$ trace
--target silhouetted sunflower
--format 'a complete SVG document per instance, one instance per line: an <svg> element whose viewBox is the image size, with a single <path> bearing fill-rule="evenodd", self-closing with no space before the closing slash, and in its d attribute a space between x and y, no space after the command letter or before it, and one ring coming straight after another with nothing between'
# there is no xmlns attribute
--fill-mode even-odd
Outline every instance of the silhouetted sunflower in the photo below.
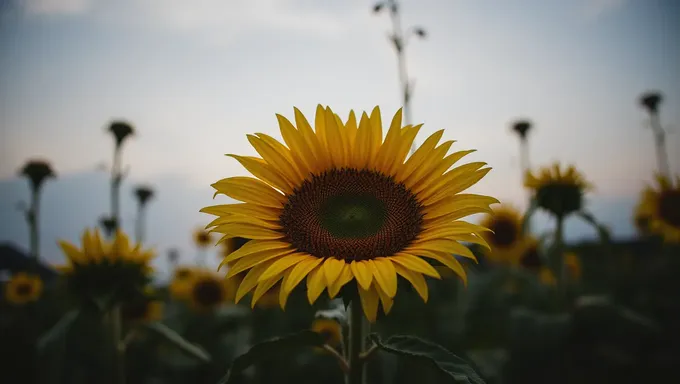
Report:
<svg viewBox="0 0 680 384"><path fill-rule="evenodd" d="M208 227L228 238L237 236L253 239L226 258L222 264L235 261L227 276L247 271L236 295L237 301L253 289L252 306L282 278L280 300L283 308L291 291L306 277L308 301L312 304L326 288L330 297L335 297L346 284L356 280L362 306L368 319L375 322L380 301L386 314L390 310L397 291L397 275L410 281L422 298L426 297L427 286L423 275L438 278L439 274L424 258L435 259L466 279L465 271L453 254L475 259L471 251L459 242L464 241L487 245L481 235L486 228L459 220L471 214L487 212L496 199L490 197L460 193L476 183L491 170L482 161L448 169L472 150L446 154L454 141L439 143L444 130L433 133L408 160L408 152L421 125L401 127L402 111L397 112L384 139L379 108L375 107L370 117L364 112L358 124L353 111L345 124L331 109L317 106L314 131L299 110L295 109L296 128L284 116L277 115L285 145L265 134L248 135L248 140L262 158L231 155L257 178L233 177L221 180L212 185L218 194L224 194L243 203L212 206L200 211L218 216ZM356 290L343 293L354 297Z"/></svg>
<svg viewBox="0 0 680 384"><path fill-rule="evenodd" d="M336 321L329 319L317 318L312 322L311 330L322 335L325 341L325 344L335 348L341 345L342 341L342 326Z"/></svg>
<svg viewBox="0 0 680 384"><path fill-rule="evenodd" d="M189 304L195 309L199 311L209 311L214 309L228 301L229 297L228 287L223 277L217 275L211 272L202 270L197 272L190 281L189 300Z"/></svg>
<svg viewBox="0 0 680 384"><path fill-rule="evenodd" d="M152 269L149 263L154 256L153 251L141 249L141 245L131 246L128 237L121 231L117 232L112 242L107 242L101 238L99 230L95 229L94 231L85 230L82 239L82 250L67 242L60 240L59 244L67 258L68 265L64 272L69 287L72 292L84 299L110 297L113 302L125 301L137 296L140 289L150 282Z"/></svg>
<svg viewBox="0 0 680 384"><path fill-rule="evenodd" d="M210 232L202 229L199 229L195 231L194 236L194 241L196 245L200 248L205 248L211 245L212 245L212 240Z"/></svg>
<svg viewBox="0 0 680 384"><path fill-rule="evenodd" d="M5 298L8 303L16 305L22 305L36 301L41 297L43 286L43 282L39 276L30 274L23 272L19 272L11 277L5 286Z"/></svg>
<svg viewBox="0 0 680 384"><path fill-rule="evenodd" d="M550 212L558 218L564 218L569 214L580 210L582 206L583 193L592 187L585 181L583 177L573 166L569 166L563 173L558 162L551 167L546 167L542 168L537 176L528 171L525 180L525 186L533 191L538 206Z"/></svg>
<svg viewBox="0 0 680 384"><path fill-rule="evenodd" d="M648 228L650 232L661 236L665 241L673 243L680 242L680 176L676 176L674 185L671 179L661 176L657 176L658 189L650 186L645 189L637 210L638 214L648 218Z"/></svg>
<svg viewBox="0 0 680 384"><path fill-rule="evenodd" d="M484 255L491 261L495 263L511 263L517 258L523 247L522 216L519 211L509 206L501 206L503 207L493 209L493 213L486 214L480 223L481 226L488 228L492 231L482 234L490 246L490 250L484 250Z"/></svg>

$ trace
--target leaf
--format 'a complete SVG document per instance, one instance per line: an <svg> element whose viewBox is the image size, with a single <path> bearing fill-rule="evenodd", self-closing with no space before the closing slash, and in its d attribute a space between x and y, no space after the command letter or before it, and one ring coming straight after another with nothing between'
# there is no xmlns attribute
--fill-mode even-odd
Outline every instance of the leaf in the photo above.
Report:
<svg viewBox="0 0 680 384"><path fill-rule="evenodd" d="M465 360L453 354L441 346L436 344L413 336L403 335L392 336L383 342L378 335L374 333L368 336L378 347L387 352L401 356L403 356L430 363L459 383L468 384L485 384L485 382Z"/></svg>
<svg viewBox="0 0 680 384"><path fill-rule="evenodd" d="M601 241L604 244L609 244L610 238L609 231L603 226L598 223L595 218L592 214L581 210L578 214L583 220L587 222L594 227L597 231Z"/></svg>
<svg viewBox="0 0 680 384"><path fill-rule="evenodd" d="M211 356L200 347L188 341L173 330L161 323L153 323L145 324L143 327L159 335L184 352L204 362L211 362Z"/></svg>
<svg viewBox="0 0 680 384"><path fill-rule="evenodd" d="M249 351L239 356L234 360L230 369L218 384L227 384L233 375L245 369L259 360L265 359L279 355L292 349L311 346L321 346L325 343L323 337L319 334L310 330L305 330L300 332L274 338L257 344L251 347Z"/></svg>
<svg viewBox="0 0 680 384"><path fill-rule="evenodd" d="M60 338L64 336L70 327L78 317L80 314L80 310L71 310L62 316L60 320L39 338L36 344L36 347L40 353L42 351L50 344Z"/></svg>

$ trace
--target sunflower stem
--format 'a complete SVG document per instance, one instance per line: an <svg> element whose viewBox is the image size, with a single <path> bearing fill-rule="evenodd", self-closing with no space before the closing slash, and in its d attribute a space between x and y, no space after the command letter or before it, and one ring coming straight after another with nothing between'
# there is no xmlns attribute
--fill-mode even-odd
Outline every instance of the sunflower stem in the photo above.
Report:
<svg viewBox="0 0 680 384"><path fill-rule="evenodd" d="M555 268L555 274L559 291L564 294L566 294L566 279L564 261L563 253L564 249L563 231L564 229L564 218L558 215L555 233L555 237L553 261Z"/></svg>
<svg viewBox="0 0 680 384"><path fill-rule="evenodd" d="M366 346L366 338L368 330L368 323L363 315L363 311L360 299L356 298L351 301L350 306L349 339L349 372L346 376L346 384L366 384L366 376L364 366L364 361L362 358L362 354Z"/></svg>
<svg viewBox="0 0 680 384"><path fill-rule="evenodd" d="M111 337L113 349L113 371L112 373L114 378L113 383L118 384L125 384L126 380L125 371L125 350L122 344L122 324L121 309L119 305L115 305L109 312L109 317Z"/></svg>

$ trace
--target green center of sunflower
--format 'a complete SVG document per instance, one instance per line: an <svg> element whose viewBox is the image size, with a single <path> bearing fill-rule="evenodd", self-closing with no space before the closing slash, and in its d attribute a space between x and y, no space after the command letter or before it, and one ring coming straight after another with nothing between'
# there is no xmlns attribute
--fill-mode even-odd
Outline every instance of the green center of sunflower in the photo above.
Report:
<svg viewBox="0 0 680 384"><path fill-rule="evenodd" d="M197 282L194 286L192 291L195 302L204 307L212 307L222 302L223 298L223 291L222 287L218 281L210 279L208 279Z"/></svg>
<svg viewBox="0 0 680 384"><path fill-rule="evenodd" d="M500 218L495 219L490 226L490 228L493 232L493 236L491 238L493 244L502 247L506 247L512 244L517 240L518 236L518 229L516 224L512 220L502 217L498 217Z"/></svg>
<svg viewBox="0 0 680 384"><path fill-rule="evenodd" d="M580 186L573 184L560 182L558 183L549 183L539 188L536 194L536 198L539 206L547 210L556 216L560 217L564 217L571 213L575 212L581 209L582 199L582 191Z"/></svg>
<svg viewBox="0 0 680 384"><path fill-rule="evenodd" d="M392 178L375 171L350 169L334 169L312 177L304 181L289 198L280 217L280 223L291 244L299 250L321 258L334 257L345 260L368 260L376 257L393 255L408 246L420 232L423 219L422 207L414 195L402 184L398 183Z"/></svg>
<svg viewBox="0 0 680 384"><path fill-rule="evenodd" d="M675 189L662 192L659 201L658 210L658 214L661 219L673 227L680 228L680 189Z"/></svg>
<svg viewBox="0 0 680 384"><path fill-rule="evenodd" d="M533 271L537 271L542 265L542 261L538 252L538 247L531 247L525 251L522 255L520 261L521 266L529 270Z"/></svg>
<svg viewBox="0 0 680 384"><path fill-rule="evenodd" d="M33 286L29 283L21 283L16 286L16 293L21 296L26 296L31 294L33 290Z"/></svg>

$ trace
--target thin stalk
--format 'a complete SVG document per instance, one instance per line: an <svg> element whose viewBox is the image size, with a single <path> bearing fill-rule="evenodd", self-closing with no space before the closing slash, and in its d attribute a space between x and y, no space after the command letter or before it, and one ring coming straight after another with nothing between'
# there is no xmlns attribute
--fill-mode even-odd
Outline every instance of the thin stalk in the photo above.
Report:
<svg viewBox="0 0 680 384"><path fill-rule="evenodd" d="M39 258L39 199L40 187L38 187L32 191L31 204L28 218L29 218L30 244L30 249L32 259L37 262Z"/></svg>
<svg viewBox="0 0 680 384"><path fill-rule="evenodd" d="M560 216L561 217L557 217L557 223L555 233L555 240L553 257L555 257L553 261L555 268L555 272L558 288L562 293L566 293L566 269L564 265L564 256L563 258L564 248L563 232L564 222L564 218Z"/></svg>
<svg viewBox="0 0 680 384"><path fill-rule="evenodd" d="M120 185L121 179L120 162L120 158L121 146L116 145L114 152L113 165L112 169L111 182L111 217L114 221L114 228L111 234L115 234L115 233L119 226L119 205Z"/></svg>
<svg viewBox="0 0 680 384"><path fill-rule="evenodd" d="M363 314L363 311L360 299L356 298L351 301L350 306L349 339L349 372L346 376L346 384L366 384L366 373L364 365L364 361L362 358L362 354L366 347L366 338L369 327L368 323Z"/></svg>
<svg viewBox="0 0 680 384"><path fill-rule="evenodd" d="M116 305L109 311L109 315L111 338L113 349L113 383L118 384L125 384L126 380L125 369L125 352L122 343L122 320L120 306Z"/></svg>
<svg viewBox="0 0 680 384"><path fill-rule="evenodd" d="M144 214L145 212L143 203L139 203L137 211L136 226L135 231L136 243L140 245L143 241L144 233Z"/></svg>
<svg viewBox="0 0 680 384"><path fill-rule="evenodd" d="M526 174L530 169L529 154L528 145L528 141L526 137L520 137L520 164L521 172L520 181L520 185L524 186L524 179ZM533 196L531 191L527 190L527 196L528 206L530 206L532 201ZM531 233L531 222L529 218L526 227L526 233L529 234Z"/></svg>
<svg viewBox="0 0 680 384"><path fill-rule="evenodd" d="M657 164L660 174L666 177L670 177L670 170L668 156L666 149L665 140L665 132L661 126L659 119L658 113L653 113L651 116L651 120L652 128L654 132L655 140L655 144L657 160Z"/></svg>

